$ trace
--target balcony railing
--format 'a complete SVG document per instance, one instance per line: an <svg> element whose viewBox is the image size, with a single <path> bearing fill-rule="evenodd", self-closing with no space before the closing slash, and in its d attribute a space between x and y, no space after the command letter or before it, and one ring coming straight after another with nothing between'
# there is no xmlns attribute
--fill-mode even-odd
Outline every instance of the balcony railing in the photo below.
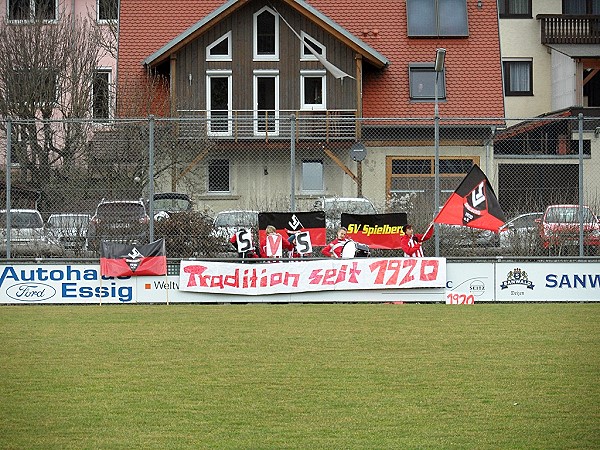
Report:
<svg viewBox="0 0 600 450"><path fill-rule="evenodd" d="M280 110L259 111L241 110L231 111L177 110L180 120L179 135L180 139L202 139L206 138L230 140L248 140L252 139L273 140L289 140L291 136L291 116L295 115L295 133L296 139L333 140L355 140L357 135L356 110L302 111Z"/></svg>
<svg viewBox="0 0 600 450"><path fill-rule="evenodd" d="M540 14L535 17L541 21L541 44L600 44L600 15L562 15Z"/></svg>

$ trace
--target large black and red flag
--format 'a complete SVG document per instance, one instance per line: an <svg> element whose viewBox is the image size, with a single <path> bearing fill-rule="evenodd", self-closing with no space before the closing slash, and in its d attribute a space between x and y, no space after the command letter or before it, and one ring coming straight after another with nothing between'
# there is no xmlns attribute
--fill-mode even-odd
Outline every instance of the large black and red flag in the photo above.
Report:
<svg viewBox="0 0 600 450"><path fill-rule="evenodd" d="M167 270L165 244L165 240L161 239L145 245L132 245L102 241L101 248L100 267L102 276L110 276L114 277L152 275L166 275Z"/></svg>
<svg viewBox="0 0 600 450"><path fill-rule="evenodd" d="M265 230L268 225L274 226L279 234L285 237L291 232L295 232L306 231L310 233L310 239L313 246L326 246L326 234L325 215L324 211L314 211L310 212L262 212L258 214L259 230L259 241L264 243L266 234Z"/></svg>
<svg viewBox="0 0 600 450"><path fill-rule="evenodd" d="M354 241L368 245L370 248L385 249L396 249L400 248L400 239L403 234L403 226L407 224L407 213L371 214L361 214L341 213L341 224L348 229L348 237Z"/></svg>
<svg viewBox="0 0 600 450"><path fill-rule="evenodd" d="M455 191L450 197L435 218L434 222L443 224L467 226L472 228L490 230L496 232L505 223L506 219L495 194L487 178L478 166L474 165Z"/></svg>

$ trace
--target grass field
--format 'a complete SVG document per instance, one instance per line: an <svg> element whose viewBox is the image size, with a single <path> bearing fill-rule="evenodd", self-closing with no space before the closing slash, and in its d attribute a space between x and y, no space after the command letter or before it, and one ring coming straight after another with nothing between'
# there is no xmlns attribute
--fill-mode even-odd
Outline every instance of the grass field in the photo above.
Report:
<svg viewBox="0 0 600 450"><path fill-rule="evenodd" d="M19 449L135 449L225 448L246 449L367 449L460 448L571 449L600 448L600 304L497 304L454 306L438 304L226 305L0 306L0 447Z"/></svg>

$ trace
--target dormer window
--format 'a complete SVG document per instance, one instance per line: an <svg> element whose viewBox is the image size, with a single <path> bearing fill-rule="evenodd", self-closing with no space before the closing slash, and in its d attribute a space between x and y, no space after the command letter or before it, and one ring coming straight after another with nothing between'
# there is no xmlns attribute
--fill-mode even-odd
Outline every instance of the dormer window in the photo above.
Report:
<svg viewBox="0 0 600 450"><path fill-rule="evenodd" d="M254 15L254 60L279 60L279 18L270 8L264 7Z"/></svg>
<svg viewBox="0 0 600 450"><path fill-rule="evenodd" d="M211 44L206 48L206 60L232 61L231 38L231 31L221 37Z"/></svg>
<svg viewBox="0 0 600 450"><path fill-rule="evenodd" d="M301 32L301 60L305 61L312 60L316 60L317 58L313 52L317 54L326 58L326 50L325 46L320 43L316 40L304 32Z"/></svg>

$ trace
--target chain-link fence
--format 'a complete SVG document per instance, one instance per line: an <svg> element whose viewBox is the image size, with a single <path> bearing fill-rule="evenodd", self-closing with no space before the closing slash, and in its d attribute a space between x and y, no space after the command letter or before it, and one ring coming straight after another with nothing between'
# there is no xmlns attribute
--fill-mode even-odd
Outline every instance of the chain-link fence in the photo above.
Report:
<svg viewBox="0 0 600 450"><path fill-rule="evenodd" d="M221 115L189 110L179 119L148 118L97 122L78 120L43 121L9 120L0 121L1 209L10 206L11 214L2 213L2 256L83 258L98 257L99 242L104 239L139 242L166 237L168 258L209 258L236 257L227 238L240 225L254 226L257 212L306 211L323 208L322 197L368 198L378 213L406 212L415 228L422 233L474 163L488 176L509 224L498 234L457 226L438 226L439 256L532 256L576 254L595 255L600 245L600 229L594 214L600 212L600 118L592 117L555 116L535 119L429 118L356 119L351 112L271 113L255 116L252 112ZM576 205L562 208L551 223L544 214L550 205ZM434 240L426 243L426 255L435 256Z"/></svg>

